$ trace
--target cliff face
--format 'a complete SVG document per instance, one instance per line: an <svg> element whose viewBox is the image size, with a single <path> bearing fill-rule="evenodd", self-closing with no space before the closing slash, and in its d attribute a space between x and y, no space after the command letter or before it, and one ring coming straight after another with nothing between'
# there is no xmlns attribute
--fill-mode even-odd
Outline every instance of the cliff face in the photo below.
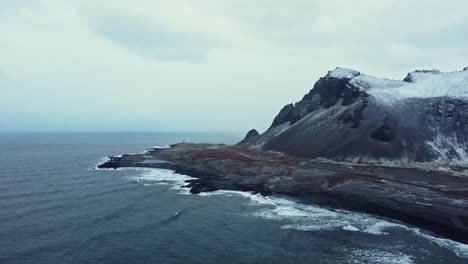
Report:
<svg viewBox="0 0 468 264"><path fill-rule="evenodd" d="M375 78L353 70L338 68L318 80L312 90L297 103L286 105L275 118L270 128L264 133L251 139L248 144L261 146L265 149L279 151L292 155L315 158L319 157L344 161L380 163L385 162L407 163L416 162L468 163L468 71L442 73L436 70L411 72L401 81Z"/></svg>

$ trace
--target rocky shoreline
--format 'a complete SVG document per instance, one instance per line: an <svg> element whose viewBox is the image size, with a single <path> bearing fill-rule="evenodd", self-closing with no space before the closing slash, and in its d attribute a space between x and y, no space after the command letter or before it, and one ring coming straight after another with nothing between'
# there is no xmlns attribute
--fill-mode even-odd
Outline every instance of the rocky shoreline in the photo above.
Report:
<svg viewBox="0 0 468 264"><path fill-rule="evenodd" d="M397 220L429 231L440 236L468 244L468 176L463 168L453 168L454 171L439 171L405 167L391 167L357 164L343 164L322 162L312 159L294 157L277 152L267 151L242 145L200 144L179 143L165 149L152 149L142 154L135 154L113 157L97 167L111 169L130 167L138 167L171 169L178 173L191 176L197 179L187 181L186 187L194 194L219 190L235 190L252 192L264 195L287 195L298 199L306 203L312 203L328 207L373 214Z"/></svg>

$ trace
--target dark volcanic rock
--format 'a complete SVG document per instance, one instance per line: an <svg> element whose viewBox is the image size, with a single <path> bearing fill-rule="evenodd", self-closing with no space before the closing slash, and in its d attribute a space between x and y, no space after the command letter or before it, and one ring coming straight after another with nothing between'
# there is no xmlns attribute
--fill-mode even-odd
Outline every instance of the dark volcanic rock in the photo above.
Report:
<svg viewBox="0 0 468 264"><path fill-rule="evenodd" d="M291 121L291 116L294 109L294 105L293 104L289 104L285 106L284 106L276 117L275 117L273 122L271 126L269 127L274 127L285 123Z"/></svg>
<svg viewBox="0 0 468 264"><path fill-rule="evenodd" d="M303 99L295 104L289 104L283 107L279 113L275 118L270 128L273 128L288 122L292 125L300 120L310 113L314 111L319 107L328 108L334 105L340 101L343 106L353 104L359 97L367 95L358 89L348 86L349 80L354 76L358 76L360 72L352 72L349 77L339 78L333 77L333 72L330 72L328 75L322 78L315 84L313 89L303 97ZM337 68L337 70L345 70L343 69Z"/></svg>
<svg viewBox="0 0 468 264"><path fill-rule="evenodd" d="M316 111L318 108L322 108L326 109L332 107L338 103L343 106L351 105L361 98L368 96L357 88L348 86L349 79L345 78L336 78L329 75L319 79L312 90L300 101L295 104L290 115L290 120L291 124L294 124L312 112Z"/></svg>
<svg viewBox="0 0 468 264"><path fill-rule="evenodd" d="M323 106L324 108L328 108L335 105L340 101L343 106L349 105L356 101L356 100L361 94L359 89L352 87L348 85L350 79L342 79L327 76L318 80L311 92L308 96L311 97L318 95L320 99L320 106ZM314 110L313 107L309 107L308 111Z"/></svg>
<svg viewBox="0 0 468 264"><path fill-rule="evenodd" d="M243 140L238 143L240 145L250 144L254 142L258 137L260 135L256 129L251 129L246 135Z"/></svg>
<svg viewBox="0 0 468 264"><path fill-rule="evenodd" d="M389 142L393 140L394 134L394 133L390 127L388 125L384 124L374 130L370 132L370 135L373 139L385 142Z"/></svg>
<svg viewBox="0 0 468 264"><path fill-rule="evenodd" d="M187 182L188 184L183 187L191 188L190 189L190 193L195 194L197 194L203 192L210 192L218 190L213 184L208 181L198 180L188 180Z"/></svg>
<svg viewBox="0 0 468 264"><path fill-rule="evenodd" d="M348 108L343 111L343 113L338 116L338 120L342 121L345 124L351 124L351 128L358 128L360 125L361 121L363 118L363 113L367 106L367 102L368 101L364 100L363 101L356 105L356 106Z"/></svg>

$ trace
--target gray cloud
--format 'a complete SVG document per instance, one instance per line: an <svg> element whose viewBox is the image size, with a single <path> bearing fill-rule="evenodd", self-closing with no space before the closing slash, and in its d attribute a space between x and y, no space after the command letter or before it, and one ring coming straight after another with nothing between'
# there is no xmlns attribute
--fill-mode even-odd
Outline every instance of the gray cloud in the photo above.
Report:
<svg viewBox="0 0 468 264"><path fill-rule="evenodd" d="M151 57L163 61L176 61L199 62L205 59L207 54L215 45L214 41L202 36L186 32L179 32L168 29L164 25L155 23L152 21L146 21L142 18L135 16L108 16L95 19L90 24L93 31L100 36L111 41L124 46L144 57Z"/></svg>
<svg viewBox="0 0 468 264"><path fill-rule="evenodd" d="M468 40L468 16L467 18L457 23L448 26L443 28L435 29L431 31L421 32L414 32L406 41L406 43L423 48L432 49L437 49L441 48L446 49L451 49L463 47L466 47Z"/></svg>
<svg viewBox="0 0 468 264"><path fill-rule="evenodd" d="M7 75L1 68L0 70L0 80L6 80L7 79Z"/></svg>
<svg viewBox="0 0 468 264"><path fill-rule="evenodd" d="M36 1L32 0L17 0L15 1L0 1L0 12L4 12L17 9L25 6L33 4Z"/></svg>
<svg viewBox="0 0 468 264"><path fill-rule="evenodd" d="M300 99L313 85L318 78L337 66L349 67L375 76L402 79L408 71L424 68L437 68L443 71L462 70L468 57L467 34L468 2L456 0L435 1L373 0L299 0L295 1L247 0L170 0L139 0L137 5L134 1L94 0L78 0L60 1L30 0L0 1L0 70L5 69L8 79L0 77L1 85L0 110L10 112L11 129L18 128L41 130L49 128L111 130L115 129L144 130L215 130L244 131L252 128L265 129L282 106ZM4 123L7 117L0 115L0 123Z"/></svg>

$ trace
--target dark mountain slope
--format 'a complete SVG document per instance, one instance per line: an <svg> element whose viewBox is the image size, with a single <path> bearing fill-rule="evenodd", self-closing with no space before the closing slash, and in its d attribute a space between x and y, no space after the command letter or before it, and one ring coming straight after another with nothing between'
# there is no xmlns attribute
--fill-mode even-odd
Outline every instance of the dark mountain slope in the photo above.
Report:
<svg viewBox="0 0 468 264"><path fill-rule="evenodd" d="M265 149L279 151L296 156L317 158L321 157L335 160L359 162L395 162L399 163L420 162L463 163L468 162L468 71L444 73L435 70L429 71L418 71L410 73L403 81L380 79L347 69L338 68L320 79L309 93L299 102L285 106L275 118L270 128L264 133L249 140L248 144L261 146Z"/></svg>

